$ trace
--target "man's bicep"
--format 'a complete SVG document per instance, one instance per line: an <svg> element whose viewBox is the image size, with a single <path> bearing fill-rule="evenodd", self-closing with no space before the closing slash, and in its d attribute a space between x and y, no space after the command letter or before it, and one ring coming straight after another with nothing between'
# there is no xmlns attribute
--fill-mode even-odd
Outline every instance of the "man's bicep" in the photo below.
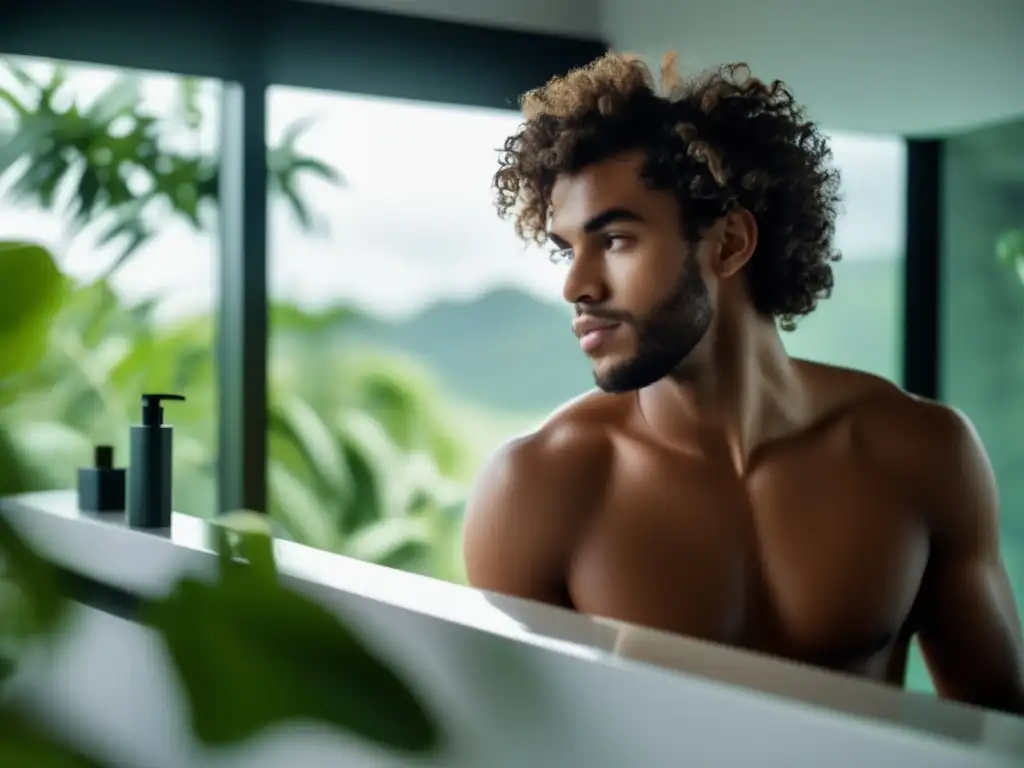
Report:
<svg viewBox="0 0 1024 768"><path fill-rule="evenodd" d="M996 557L965 559L938 566L929 578L928 607L920 625L919 642L937 690L942 696L986 707L1024 714L1024 662L1022 658L1020 623L1008 580L1000 559Z"/></svg>
<svg viewBox="0 0 1024 768"><path fill-rule="evenodd" d="M945 696L983 706L1024 713L1024 660L1022 656L1020 619L1000 553L998 495L991 466L973 427L961 416L952 412L937 445L945 447L935 459L933 553L925 579L919 641L938 691Z"/></svg>

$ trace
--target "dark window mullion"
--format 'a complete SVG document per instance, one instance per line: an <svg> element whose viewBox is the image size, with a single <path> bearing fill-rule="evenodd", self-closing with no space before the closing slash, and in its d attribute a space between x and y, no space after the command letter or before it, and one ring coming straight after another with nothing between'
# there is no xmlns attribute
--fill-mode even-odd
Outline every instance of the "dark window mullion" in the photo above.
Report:
<svg viewBox="0 0 1024 768"><path fill-rule="evenodd" d="M925 397L937 399L940 395L941 269L941 169L943 141L911 139L907 143L906 251L904 281L903 385L909 392Z"/></svg>
<svg viewBox="0 0 1024 768"><path fill-rule="evenodd" d="M220 297L217 359L219 372L218 512L242 508L267 512L266 462L268 309L267 264L267 182L266 107L267 84L256 23L246 27L253 38L239 43L246 61L243 83L224 83L221 117L220 232Z"/></svg>

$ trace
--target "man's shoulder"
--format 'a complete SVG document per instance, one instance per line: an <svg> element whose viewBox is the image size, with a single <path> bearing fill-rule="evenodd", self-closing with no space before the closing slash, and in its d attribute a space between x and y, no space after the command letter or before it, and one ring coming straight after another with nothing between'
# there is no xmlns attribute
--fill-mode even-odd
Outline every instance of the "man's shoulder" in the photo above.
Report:
<svg viewBox="0 0 1024 768"><path fill-rule="evenodd" d="M586 393L562 406L552 414L535 430L513 438L505 443L492 455L489 464L498 466L509 472L541 476L598 470L611 459L612 438L621 419L624 404L623 397L595 391Z"/></svg>
<svg viewBox="0 0 1024 768"><path fill-rule="evenodd" d="M860 374L862 391L851 401L850 412L858 435L869 444L882 450L886 445L895 456L917 456L932 463L945 457L952 458L976 442L976 431L967 416L953 406L909 393L891 382L866 374Z"/></svg>
<svg viewBox="0 0 1024 768"><path fill-rule="evenodd" d="M970 465L978 472L986 471L987 459L976 430L967 416L950 405L909 393L891 382L867 373L834 369L827 373L835 379L837 392L843 392L839 407L847 415L855 443L878 468L905 487L915 488L925 495L940 493Z"/></svg>
<svg viewBox="0 0 1024 768"><path fill-rule="evenodd" d="M614 451L613 436L624 405L619 396L594 392L585 394L561 407L535 430L508 440L487 459L477 477L471 497L471 507L483 502L489 507L498 498L515 499L518 505L541 506L568 502L579 503L598 492L609 475Z"/></svg>
<svg viewBox="0 0 1024 768"><path fill-rule="evenodd" d="M824 393L820 398L826 415L832 412L847 415L859 436L867 438L878 437L888 443L900 443L907 441L924 450L945 448L973 435L973 428L965 415L949 405L909 393L889 380L871 373L834 366L804 362L805 369L809 370L816 389Z"/></svg>

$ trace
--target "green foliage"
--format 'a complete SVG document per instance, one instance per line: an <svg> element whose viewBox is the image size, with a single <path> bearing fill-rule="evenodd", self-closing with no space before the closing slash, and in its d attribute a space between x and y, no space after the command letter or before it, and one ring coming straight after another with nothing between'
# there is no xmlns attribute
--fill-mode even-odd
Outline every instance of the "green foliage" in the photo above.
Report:
<svg viewBox="0 0 1024 768"><path fill-rule="evenodd" d="M269 421L271 513L298 541L372 562L457 581L462 579L457 549L463 487L449 478L458 475L467 457L432 381L421 369L407 361L352 347L325 361L317 333L306 326L299 332L275 328Z"/></svg>
<svg viewBox="0 0 1024 768"><path fill-rule="evenodd" d="M413 753L428 753L440 744L441 729L433 715L400 677L332 613L279 583L265 518L234 515L221 520L216 538L220 577L211 584L186 577L175 585L168 597L143 602L144 621L162 637L185 694L194 735L206 746L236 746L283 722L313 720L354 733L380 745ZM29 636L51 639L60 629L68 608L52 564L29 548L11 525L0 517L0 557L6 565L4 586L16 588L17 605L4 592L0 607L3 647ZM9 702L0 703L0 765L31 765L37 768L102 768L100 763L53 735L39 718ZM15 661L6 655L1 681L11 674Z"/></svg>
<svg viewBox="0 0 1024 768"><path fill-rule="evenodd" d="M0 361L0 377L18 373L30 367L40 359L45 350L49 326L59 304L63 277L50 256L43 248L25 243L0 243L0 285L5 286L4 301L0 306L0 347L5 351Z"/></svg>
<svg viewBox="0 0 1024 768"><path fill-rule="evenodd" d="M452 579L461 578L452 538L458 536L459 492L447 478L463 474L467 457L430 381L419 368L400 358L347 350L325 362L322 352L344 325L366 320L345 306L314 313L287 304L270 307L273 343L268 473L273 517L300 543ZM68 284L44 357L10 384L9 407L0 412L0 456L13 471L0 474L1 492L67 487L98 441L113 445L117 456L126 456L128 428L137 418L139 392L167 390L185 392L189 399L175 410L175 507L193 514L210 515L215 509L216 375L212 351L214 319L207 316L170 326L154 322L152 301L126 305L105 276L88 285ZM161 118L140 107L141 83L135 76L121 76L88 105L79 104L67 68L57 66L48 79L38 81L15 62L6 63L19 92L0 90L0 98L16 118L11 140L0 152L0 174L16 199L46 207L58 206L58 187L74 183L69 215L74 231L96 220L107 222L98 242L131 233L113 268L156 232L146 206L164 206L197 227L204 226L198 209L217 198L217 158L181 151L164 138L201 127L197 82L182 80L179 110ZM300 119L268 154L271 188L287 200L301 224L312 227L312 215L298 191L302 174L340 182L337 171L297 151L297 142L312 123ZM139 175L145 192L129 189L131 177Z"/></svg>
<svg viewBox="0 0 1024 768"><path fill-rule="evenodd" d="M60 300L63 280L49 253L38 246L20 243L0 243L0 362L0 385L44 355L49 329ZM55 567L31 548L5 518L0 517L0 665L0 683L14 673L18 656L27 641L51 639L62 627L68 612ZM4 700L0 705L0 765L30 765L42 768L103 768L99 763L55 737L31 716ZM4 474L8 482L17 468L5 463Z"/></svg>
<svg viewBox="0 0 1024 768"><path fill-rule="evenodd" d="M217 389L212 350L214 321L207 315L171 325L155 322L153 302L125 303L108 277L157 231L162 207L200 229L209 223L201 210L219 194L217 158L181 151L164 140L174 120L194 131L202 124L195 81L182 82L179 114L166 118L144 112L137 79L123 76L88 106L77 103L64 67L39 83L15 64L7 65L19 92L0 90L0 99L14 116L14 130L0 146L0 178L15 201L59 209L69 188L68 220L73 235L99 222L98 245L118 240L122 246L105 276L86 285L65 279L47 252L31 245L0 245L0 494L68 487L97 442L113 444L118 456L126 455L128 427L137 417L141 391L184 391L189 399L175 409L175 507L198 515L214 512ZM447 477L464 467L463 449L438 406L438 394L419 368L393 356L369 355L352 349L324 361L325 335L361 317L345 307L314 314L292 306L270 307L275 337L271 376L270 479L274 521L300 542L387 564L455 578L460 494ZM402 750L427 751L440 739L435 720L396 674L343 623L277 581L266 517L238 514L222 518L220 578L212 584L186 580L144 611L180 674L196 736L209 746L236 743L288 719L317 719ZM11 674L21 642L57 632L65 609L56 570L7 528L0 530L0 558L7 566L0 588L0 674ZM0 764L95 765L19 710L0 710L0 731L21 736L0 741ZM340 182L336 171L297 152L296 143L310 123L300 120L267 157L271 188L287 200L301 225L312 227L313 217L297 189L302 174Z"/></svg>
<svg viewBox="0 0 1024 768"><path fill-rule="evenodd" d="M0 101L14 117L14 127L0 144L0 176L19 166L22 171L11 181L7 192L15 202L32 203L44 209L55 209L63 185L73 185L72 199L67 212L73 233L98 220L105 222L97 244L119 241L123 246L106 273L110 275L156 234L161 215L169 211L201 230L204 206L215 212L219 195L220 159L209 153L179 151L164 139L169 132L197 131L202 117L197 101L198 81L181 80L180 112L165 118L141 109L142 84L140 76L121 75L89 105L78 104L71 86L68 66L56 66L49 77L39 81L12 59L1 63L18 87L0 90ZM302 175L340 184L341 175L321 161L298 153L296 143L313 123L305 119L288 128L280 145L270 149L267 160L270 189L287 200L301 226L313 225L313 215L297 190Z"/></svg>
<svg viewBox="0 0 1024 768"><path fill-rule="evenodd" d="M1024 282L1024 229L1013 229L1005 232L998 238L996 245L996 256L999 261L1014 268L1022 282Z"/></svg>
<svg viewBox="0 0 1024 768"><path fill-rule="evenodd" d="M67 606L61 591L57 572L50 563L36 553L19 535L6 519L0 517L0 552L3 558L3 576L5 589L0 607L4 619L3 638L8 645L29 639L50 636L60 629L67 614Z"/></svg>
<svg viewBox="0 0 1024 768"><path fill-rule="evenodd" d="M218 537L220 579L213 585L187 578L178 584L170 596L149 606L149 621L162 635L181 677L195 734L205 745L220 746L245 740L278 723L309 717L351 731L376 743L414 753L434 749L441 734L438 725L406 684L349 629L317 604L280 585L275 577L270 541L265 534L247 532L235 551L246 552L246 562L237 561L225 535Z"/></svg>
<svg viewBox="0 0 1024 768"><path fill-rule="evenodd" d="M0 243L0 362L0 382L20 369L26 362L39 359L45 350L48 331L59 302L62 283L59 273L48 251L33 245L17 243ZM6 588L0 608L4 611L5 638L25 638L54 631L59 625L64 613L55 574L49 564L40 558L19 538L6 520L0 518L0 564Z"/></svg>
<svg viewBox="0 0 1024 768"><path fill-rule="evenodd" d="M105 764L88 755L83 751L66 743L26 713L9 704L0 703L0 765L4 766L42 768L104 768Z"/></svg>

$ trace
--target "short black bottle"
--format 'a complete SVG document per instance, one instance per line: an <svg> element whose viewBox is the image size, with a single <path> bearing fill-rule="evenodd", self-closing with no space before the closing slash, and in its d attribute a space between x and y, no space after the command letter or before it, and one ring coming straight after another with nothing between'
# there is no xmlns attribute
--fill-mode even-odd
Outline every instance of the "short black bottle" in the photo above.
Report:
<svg viewBox="0 0 1024 768"><path fill-rule="evenodd" d="M130 427L130 460L128 472L128 493L127 522L130 527L145 529L165 529L171 526L173 473L172 469L173 427L164 423L162 402L169 400L184 401L184 396L173 394L142 394L142 423Z"/></svg>
<svg viewBox="0 0 1024 768"><path fill-rule="evenodd" d="M113 447L108 445L99 445L94 448L94 466L79 469L77 479L78 507L81 511L94 512L125 512L126 474L125 468L114 468L114 454Z"/></svg>

